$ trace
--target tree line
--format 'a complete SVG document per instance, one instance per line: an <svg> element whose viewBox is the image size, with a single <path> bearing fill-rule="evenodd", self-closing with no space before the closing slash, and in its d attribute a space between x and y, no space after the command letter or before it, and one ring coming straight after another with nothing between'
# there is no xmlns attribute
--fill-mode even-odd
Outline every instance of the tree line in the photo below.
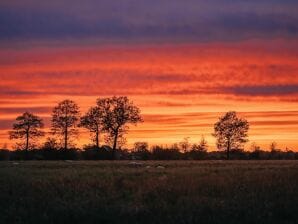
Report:
<svg viewBox="0 0 298 224"><path fill-rule="evenodd" d="M80 109L78 105L73 101L68 99L61 101L52 111L50 136L41 147L36 147L35 142L41 137L45 136L43 120L39 116L26 112L17 117L12 129L9 133L10 139L14 139L21 140L16 144L17 151L0 150L0 158L19 159L110 159L189 159L222 159L225 152L225 159L230 159L231 153L239 159L260 159L258 158L268 159L277 158L277 154L282 158L288 158L290 153L292 158L296 158L296 154L287 152L284 155L280 150L272 149L270 155L265 151L256 146L251 152L244 152L243 147L248 140L249 123L246 119L238 117L236 112L232 111L225 113L214 125L214 135L219 152L208 152L208 145L203 136L199 144L190 144L187 137L181 142L168 147L154 146L149 149L148 143L144 142L136 142L132 151L124 150L120 147L125 139L125 134L129 128L129 124L135 124L143 122L140 110L134 103L125 96L115 97L97 99L96 104L89 109L85 114L81 116ZM82 151L74 147L73 139L78 136L78 127L84 128L90 132L92 144L85 146ZM103 135L108 145L100 145L100 139Z"/></svg>
<svg viewBox="0 0 298 224"><path fill-rule="evenodd" d="M72 139L78 135L78 127L86 128L92 134L92 140L95 144L96 148L100 149L99 141L100 133L105 133L108 140L112 142L112 154L111 158L115 158L115 153L119 139L125 134L128 129L128 124L136 124L143 121L140 115L140 109L137 107L125 96L118 97L114 97L108 98L103 98L97 99L95 106L90 108L85 115L81 116L79 106L74 101L67 99L61 102L53 109L51 123L51 134L60 138L64 150L68 150L70 145L73 148ZM18 139L22 140L17 146L27 152L29 149L33 149L35 140L45 135L45 133L42 129L44 126L43 120L39 117L26 111L25 113L17 117L16 121L13 125L13 130L9 132L10 139ZM45 144L49 145L53 145L57 144L55 139L49 137Z"/></svg>
<svg viewBox="0 0 298 224"><path fill-rule="evenodd" d="M136 142L132 149L128 150L124 148L116 148L115 159L124 160L222 160L227 158L226 151L219 150L217 151L208 151L208 146L206 141L200 142L197 144L191 144L183 140L183 141L169 146L155 145L149 147L147 142ZM111 160L112 148L108 146L101 146L97 149L95 145L86 145L81 149L75 148L71 148L67 150L59 147L58 144L48 142L39 148L33 149L27 151L23 150L16 150L12 151L5 149L0 150L0 160ZM276 148L269 149L266 150L256 145L252 144L251 148L248 152L242 149L231 149L229 157L230 160L269 160L298 159L298 153L287 149L284 150Z"/></svg>

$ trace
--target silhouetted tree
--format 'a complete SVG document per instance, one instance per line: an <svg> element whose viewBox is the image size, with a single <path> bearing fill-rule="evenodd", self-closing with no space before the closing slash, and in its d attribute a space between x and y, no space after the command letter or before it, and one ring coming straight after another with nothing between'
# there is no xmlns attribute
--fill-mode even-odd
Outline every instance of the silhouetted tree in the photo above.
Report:
<svg viewBox="0 0 298 224"><path fill-rule="evenodd" d="M202 136L199 144L199 148L203 151L206 151L207 153L208 147L208 143L204 136Z"/></svg>
<svg viewBox="0 0 298 224"><path fill-rule="evenodd" d="M204 136L202 136L200 141L199 144L195 144L192 146L192 150L200 151L205 152L207 152L208 148L208 144L207 141L206 141Z"/></svg>
<svg viewBox="0 0 298 224"><path fill-rule="evenodd" d="M247 137L248 137L247 133L249 128L249 124L245 119L239 118L237 116L236 112L231 111L227 113L223 116L219 118L219 121L215 123L214 127L214 131L215 131L213 135L217 138L217 147L220 149L225 149L227 153L227 159L229 159L230 150L233 149L237 149L243 145L241 144L243 144L248 141Z"/></svg>
<svg viewBox="0 0 298 224"><path fill-rule="evenodd" d="M277 149L277 143L276 142L272 142L270 145L270 151L273 153L280 150Z"/></svg>
<svg viewBox="0 0 298 224"><path fill-rule="evenodd" d="M117 142L119 134L124 134L128 128L127 124L136 124L142 121L139 108L134 105L132 101L131 101L126 97L117 97L113 96L115 97L109 98L97 99L97 104L101 111L103 111L103 130L108 131L109 136L113 138L112 157L114 159L116 147L117 147Z"/></svg>
<svg viewBox="0 0 298 224"><path fill-rule="evenodd" d="M42 149L52 150L56 150L60 148L59 144L55 138L48 137L44 143L42 147Z"/></svg>
<svg viewBox="0 0 298 224"><path fill-rule="evenodd" d="M68 148L69 138L72 136L77 134L76 126L79 119L79 108L77 104L73 101L68 99L61 102L53 109L52 120L52 130L54 134L57 134L63 136L64 144L64 149L67 150Z"/></svg>
<svg viewBox="0 0 298 224"><path fill-rule="evenodd" d="M30 144L30 140L33 140L44 135L44 131L39 130L44 127L44 125L42 119L37 116L32 114L28 112L26 112L16 118L16 123L13 124L13 131L9 131L10 139L22 139L26 142L22 145L24 145L24 149L27 151L29 148Z"/></svg>
<svg viewBox="0 0 298 224"><path fill-rule="evenodd" d="M270 145L270 157L273 159L279 159L283 156L281 156L282 152L282 150L277 147L277 143L276 142L272 142Z"/></svg>
<svg viewBox="0 0 298 224"><path fill-rule="evenodd" d="M141 152L148 151L148 149L149 147L147 142L135 142L134 145L134 151L137 152Z"/></svg>
<svg viewBox="0 0 298 224"><path fill-rule="evenodd" d="M189 137L185 137L180 143L179 141L179 145L183 153L185 153L189 150L191 145L190 145L189 141Z"/></svg>
<svg viewBox="0 0 298 224"><path fill-rule="evenodd" d="M252 142L251 146L250 147L251 151L254 151L261 150L261 147L259 145L258 146L256 142Z"/></svg>
<svg viewBox="0 0 298 224"><path fill-rule="evenodd" d="M190 158L193 159L204 159L206 157L208 148L208 144L204 137L205 136L202 136L200 141L199 144L193 144L191 148L191 151L189 153Z"/></svg>
<svg viewBox="0 0 298 224"><path fill-rule="evenodd" d="M152 159L155 160L176 160L180 159L185 158L179 149L178 145L176 144L175 144L170 147L171 148L167 147L159 146L158 145L152 146L152 150L151 148L152 154Z"/></svg>
<svg viewBox="0 0 298 224"><path fill-rule="evenodd" d="M149 148L149 146L147 142L135 142L134 145L133 153L137 156L135 157L138 158L145 160L149 159L150 155Z"/></svg>
<svg viewBox="0 0 298 224"><path fill-rule="evenodd" d="M255 142L253 142L250 147L250 151L251 151L249 154L249 158L252 159L260 159L263 153L263 152L260 146Z"/></svg>
<svg viewBox="0 0 298 224"><path fill-rule="evenodd" d="M102 128L103 118L103 113L100 107L91 107L85 115L81 117L79 126L87 129L92 133L94 133L93 139L92 139L98 149L100 140L99 137Z"/></svg>

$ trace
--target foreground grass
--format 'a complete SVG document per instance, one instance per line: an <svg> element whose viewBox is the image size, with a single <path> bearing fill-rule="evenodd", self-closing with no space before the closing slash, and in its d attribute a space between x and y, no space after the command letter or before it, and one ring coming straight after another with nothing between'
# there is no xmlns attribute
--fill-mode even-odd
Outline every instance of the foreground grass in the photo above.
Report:
<svg viewBox="0 0 298 224"><path fill-rule="evenodd" d="M193 162L180 161L176 162L144 162L141 167L132 167L128 161L114 162L0 162L0 223L236 223L298 223L298 161L215 161Z"/></svg>

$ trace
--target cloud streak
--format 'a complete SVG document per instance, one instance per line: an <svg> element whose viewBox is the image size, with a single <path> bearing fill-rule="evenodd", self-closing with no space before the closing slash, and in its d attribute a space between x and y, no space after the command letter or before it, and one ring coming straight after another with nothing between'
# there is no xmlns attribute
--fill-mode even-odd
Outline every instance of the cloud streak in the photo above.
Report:
<svg viewBox="0 0 298 224"><path fill-rule="evenodd" d="M27 50L7 51L0 55L2 59L1 72L0 95L7 98L28 97L47 95L67 95L82 96L105 95L171 95L175 96L184 95L216 94L254 97L277 97L281 99L287 98L296 101L298 92L298 70L297 57L292 50L277 50L270 52L265 48L255 51L244 46L228 46L222 45L215 46L211 44L203 46L198 45L172 46L163 47L157 46L145 47L125 47L95 48L91 50L83 48L79 49L59 48L58 53L36 49L28 52ZM289 46L296 47L295 43Z"/></svg>
<svg viewBox="0 0 298 224"><path fill-rule="evenodd" d="M99 1L88 0L83 2L71 1L59 1L55 0L50 3L26 0L21 3L8 1L3 1L0 11L0 39L4 40L19 39L52 39L71 39L94 38L103 41L141 41L150 42L193 41L198 42L223 40L228 41L241 40L249 38L271 38L275 37L292 38L298 37L298 16L295 12L298 8L298 3L294 1L252 1L248 2L243 0L235 2L227 0L223 1L181 1L177 0L147 1L143 0Z"/></svg>

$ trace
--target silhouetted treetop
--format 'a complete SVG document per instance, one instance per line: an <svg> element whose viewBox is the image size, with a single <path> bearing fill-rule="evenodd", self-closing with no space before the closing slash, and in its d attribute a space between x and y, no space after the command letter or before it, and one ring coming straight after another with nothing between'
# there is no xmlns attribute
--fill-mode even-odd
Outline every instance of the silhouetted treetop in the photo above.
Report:
<svg viewBox="0 0 298 224"><path fill-rule="evenodd" d="M40 137L44 135L44 131L39 130L44 127L44 123L43 123L42 119L35 115L28 112L26 112L16 118L16 121L13 125L13 131L10 131L9 134L11 139L23 139L25 140L24 145L24 149L28 151L30 144L30 140L34 140L35 138Z"/></svg>
<svg viewBox="0 0 298 224"><path fill-rule="evenodd" d="M68 99L61 102L53 109L52 118L52 130L54 134L57 134L62 136L64 140L64 149L68 149L69 138L72 136L77 134L76 126L78 122L80 113L78 105L73 101Z"/></svg>
<svg viewBox="0 0 298 224"><path fill-rule="evenodd" d="M245 119L239 118L237 116L236 112L232 111L227 113L223 116L219 118L219 121L215 123L214 128L214 134L213 134L217 139L217 147L220 149L225 149L227 152L227 159L229 159L229 154L231 149L237 149L243 145L244 143L248 141L247 137L248 137L247 133L249 128L249 124Z"/></svg>
<svg viewBox="0 0 298 224"><path fill-rule="evenodd" d="M92 133L94 133L93 141L95 142L97 148L99 148L99 140L100 142L99 136L103 126L103 114L102 108L98 107L91 107L84 116L81 117L79 126L87 129Z"/></svg>
<svg viewBox="0 0 298 224"><path fill-rule="evenodd" d="M123 96L118 97L114 96L115 97L98 99L97 101L97 105L103 113L103 130L107 132L114 140L113 147L113 151L114 153L117 145L117 140L120 133L123 134L128 128L127 124L136 124L143 121L140 115L140 109L134 105L132 101L130 101L127 97Z"/></svg>

